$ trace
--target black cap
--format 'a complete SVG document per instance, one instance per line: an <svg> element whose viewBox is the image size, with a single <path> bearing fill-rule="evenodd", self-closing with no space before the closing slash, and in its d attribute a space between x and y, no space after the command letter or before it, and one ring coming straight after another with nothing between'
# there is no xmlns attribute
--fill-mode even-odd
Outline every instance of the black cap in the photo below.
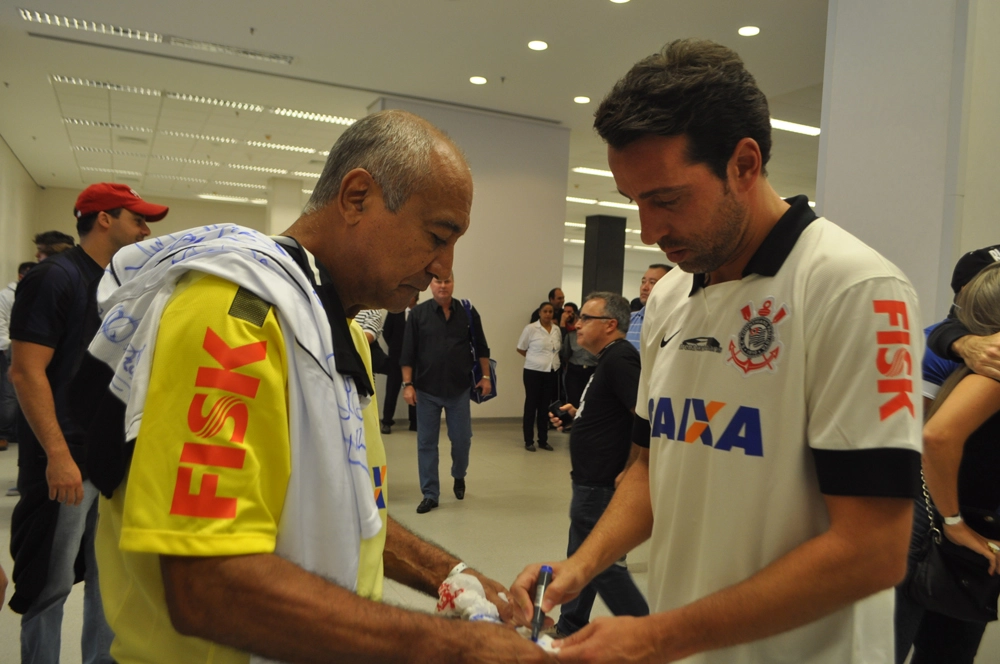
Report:
<svg viewBox="0 0 1000 664"><path fill-rule="evenodd" d="M981 270L995 262L1000 261L1000 245L995 245L968 252L961 257L956 264L951 282L952 291L957 295L961 289L973 279Z"/></svg>

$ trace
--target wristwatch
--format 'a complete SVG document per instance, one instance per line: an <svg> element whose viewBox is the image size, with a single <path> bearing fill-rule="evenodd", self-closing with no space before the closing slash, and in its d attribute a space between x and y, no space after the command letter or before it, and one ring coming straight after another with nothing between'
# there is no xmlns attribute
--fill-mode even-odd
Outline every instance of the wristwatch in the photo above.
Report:
<svg viewBox="0 0 1000 664"><path fill-rule="evenodd" d="M944 524L948 526L955 526L963 522L963 519L960 513L953 516L943 518Z"/></svg>
<svg viewBox="0 0 1000 664"><path fill-rule="evenodd" d="M406 387L412 386L414 384L411 382L402 382L401 385L401 387L405 388Z"/></svg>

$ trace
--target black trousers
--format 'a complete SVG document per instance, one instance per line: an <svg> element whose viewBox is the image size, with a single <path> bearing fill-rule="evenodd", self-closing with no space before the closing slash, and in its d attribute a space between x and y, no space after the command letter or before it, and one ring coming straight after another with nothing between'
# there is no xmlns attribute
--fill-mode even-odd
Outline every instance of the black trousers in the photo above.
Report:
<svg viewBox="0 0 1000 664"><path fill-rule="evenodd" d="M549 425L548 407L553 398L557 383L557 373L552 371L546 372L524 369L523 374L523 379L525 391L525 399L523 419L524 440L526 444L533 444L534 440L533 428L537 423L538 443L546 443Z"/></svg>
<svg viewBox="0 0 1000 664"><path fill-rule="evenodd" d="M383 412L382 423L391 425L395 424L394 418L399 394L401 389L402 377L402 373L398 362L390 358L386 363L385 367L386 375L386 389L383 404ZM414 406L408 406L409 423L416 424L416 410Z"/></svg>

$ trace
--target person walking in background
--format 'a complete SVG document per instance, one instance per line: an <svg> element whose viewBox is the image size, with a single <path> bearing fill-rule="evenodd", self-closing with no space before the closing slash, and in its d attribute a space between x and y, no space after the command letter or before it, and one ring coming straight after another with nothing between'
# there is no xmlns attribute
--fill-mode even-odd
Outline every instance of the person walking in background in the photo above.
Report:
<svg viewBox="0 0 1000 664"><path fill-rule="evenodd" d="M391 434L391 428L395 423L394 416L402 383L402 372L400 364L400 360L405 333L406 322L413 308L417 305L419 298L419 293L414 295L410 303L403 312L389 313L386 317L382 330L382 334L388 347L387 360L384 366L384 372L386 376L386 386L383 401L383 413L380 426L381 434ZM412 405L408 405L409 431L417 431L416 408Z"/></svg>
<svg viewBox="0 0 1000 664"><path fill-rule="evenodd" d="M458 500L464 500L471 442L470 380L473 361L470 345L470 336L475 339L476 351L484 375L476 387L483 395L491 391L489 358L490 352L478 312L470 305L468 315L464 305L453 300L454 276L450 275L432 279L430 288L433 299L415 307L408 318L400 362L403 381L403 399L417 410L418 465L423 498L416 511L422 515L437 507L440 495L438 450L441 410L445 411L448 434L451 444L453 491Z"/></svg>
<svg viewBox="0 0 1000 664"><path fill-rule="evenodd" d="M550 451L554 450L547 441L549 425L548 409L560 366L560 352L562 340L560 329L553 320L555 310L551 302L544 302L538 307L539 320L524 327L517 345L517 352L525 358L523 377L525 392L525 399L522 424L523 428L525 449L532 452L536 451L534 443L534 429L537 424L538 438L538 447Z"/></svg>
<svg viewBox="0 0 1000 664"><path fill-rule="evenodd" d="M17 281L11 282L0 293L0 451L7 450L9 442L17 442L15 422L18 408L16 396L9 374L11 360L9 331L10 325L10 316L14 301L17 284L31 268L38 264L33 262L23 262L18 267L18 276Z"/></svg>
<svg viewBox="0 0 1000 664"><path fill-rule="evenodd" d="M18 285L10 323L12 354L11 375L23 416L18 417L19 458L17 487L21 494L11 518L14 592L9 606L21 615L21 662L59 662L63 607L77 578L77 557L84 563L83 654L85 662L112 662L109 652L113 635L103 612L94 547L99 493L85 472L84 431L69 414L74 396L68 389L90 341L101 328L96 301L96 287L115 252L150 235L147 223L165 218L169 208L145 202L125 184L99 183L86 188L77 199L75 207L80 244L41 261ZM124 325L104 330L106 335L122 334L129 329L127 320Z"/></svg>

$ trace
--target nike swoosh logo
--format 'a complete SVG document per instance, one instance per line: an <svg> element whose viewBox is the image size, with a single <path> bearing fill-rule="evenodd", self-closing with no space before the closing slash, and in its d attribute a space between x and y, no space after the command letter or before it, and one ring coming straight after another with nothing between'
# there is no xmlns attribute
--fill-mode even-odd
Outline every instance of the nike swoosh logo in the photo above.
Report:
<svg viewBox="0 0 1000 664"><path fill-rule="evenodd" d="M665 337L661 342L660 345L661 348L665 347L671 340L679 334L680 330L678 330L672 335L668 338Z"/></svg>

